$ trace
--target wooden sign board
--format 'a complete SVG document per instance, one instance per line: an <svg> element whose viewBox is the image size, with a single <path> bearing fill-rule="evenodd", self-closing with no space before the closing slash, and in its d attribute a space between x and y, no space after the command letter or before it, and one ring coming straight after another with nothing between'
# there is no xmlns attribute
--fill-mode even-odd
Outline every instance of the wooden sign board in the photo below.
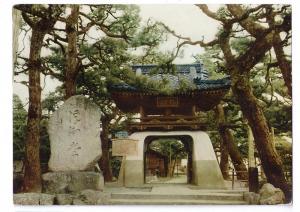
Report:
<svg viewBox="0 0 300 212"><path fill-rule="evenodd" d="M112 156L128 156L137 155L138 153L138 142L137 140L129 139L112 139Z"/></svg>
<svg viewBox="0 0 300 212"><path fill-rule="evenodd" d="M179 105L179 101L177 97L157 97L157 107L178 107Z"/></svg>

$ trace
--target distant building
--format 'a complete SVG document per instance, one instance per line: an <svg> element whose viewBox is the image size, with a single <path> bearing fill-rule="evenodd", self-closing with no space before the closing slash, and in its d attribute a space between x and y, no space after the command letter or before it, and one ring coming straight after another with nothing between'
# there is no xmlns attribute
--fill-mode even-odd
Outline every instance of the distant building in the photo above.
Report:
<svg viewBox="0 0 300 212"><path fill-rule="evenodd" d="M167 156L163 155L160 153L151 149L148 149L145 154L146 160L146 175L157 175L160 177L165 177L167 176L168 160Z"/></svg>

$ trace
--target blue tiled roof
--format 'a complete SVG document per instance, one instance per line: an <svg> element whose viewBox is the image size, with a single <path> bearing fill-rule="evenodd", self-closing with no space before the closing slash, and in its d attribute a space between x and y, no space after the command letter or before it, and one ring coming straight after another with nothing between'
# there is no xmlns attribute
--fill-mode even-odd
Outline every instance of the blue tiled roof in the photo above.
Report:
<svg viewBox="0 0 300 212"><path fill-rule="evenodd" d="M177 75L165 74L161 69L158 74L150 75L150 73L153 69L157 67L156 65L136 65L132 66L132 70L136 71L140 69L142 75L149 75L149 80L159 81L167 78L170 87L176 91L180 86L180 80L184 80L186 82L190 83L191 87L190 91L191 90L196 90L201 91L219 89L229 89L231 82L228 76L224 78L215 80L209 80L207 72L200 63L194 63L196 64L175 65L177 71ZM124 82L121 83L112 85L111 84L110 89L116 91L123 91L138 92L142 90L133 85L129 85ZM197 75L190 75L190 67L195 67ZM146 91L151 92L150 89Z"/></svg>
<svg viewBox="0 0 300 212"><path fill-rule="evenodd" d="M194 83L197 87L198 90L208 90L224 88L230 88L231 84L231 81L229 77L225 77L225 78L214 80L208 80L194 79Z"/></svg>
<svg viewBox="0 0 300 212"><path fill-rule="evenodd" d="M223 89L229 89L231 84L231 82L229 78L228 77L224 78L215 80L205 80L195 79L190 83L195 85L197 86L192 90L204 91L206 90ZM115 84L110 86L110 89L117 91L124 91L137 92L141 91L140 89L122 82L123 83ZM178 87L179 87L178 82L171 81L170 86L172 86L175 91Z"/></svg>
<svg viewBox="0 0 300 212"><path fill-rule="evenodd" d="M191 68L195 68L197 77L203 79L208 79L208 73L203 66L203 64L199 63L194 63L192 64L180 64L174 65L176 70L177 74L188 75L192 74L191 73ZM159 66L157 65L152 64L149 64L145 65L132 65L132 69L136 72L139 68L141 72L141 74L145 75L149 75L150 74L152 70L156 69ZM163 74L164 72L162 68L160 68L158 72L158 73Z"/></svg>
<svg viewBox="0 0 300 212"><path fill-rule="evenodd" d="M134 87L127 84L128 83L120 82L122 83L110 85L109 88L110 89L118 91L138 91L138 89Z"/></svg>

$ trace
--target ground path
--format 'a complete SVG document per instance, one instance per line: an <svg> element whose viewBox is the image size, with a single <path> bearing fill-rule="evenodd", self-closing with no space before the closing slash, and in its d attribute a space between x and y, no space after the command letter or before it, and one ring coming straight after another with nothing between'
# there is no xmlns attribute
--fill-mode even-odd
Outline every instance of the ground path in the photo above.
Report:
<svg viewBox="0 0 300 212"><path fill-rule="evenodd" d="M247 204L244 200L244 192L248 190L245 188L239 188L235 190L228 189L218 190L213 190L201 189L197 186L186 184L179 183L175 184L170 182L177 182L183 179L179 177L171 179L166 183L160 184L156 183L150 184L146 184L142 187L136 188L115 187L111 184L105 185L105 191L111 193L111 204L136 205L152 205L156 204L163 205L188 205L211 204L218 205Z"/></svg>

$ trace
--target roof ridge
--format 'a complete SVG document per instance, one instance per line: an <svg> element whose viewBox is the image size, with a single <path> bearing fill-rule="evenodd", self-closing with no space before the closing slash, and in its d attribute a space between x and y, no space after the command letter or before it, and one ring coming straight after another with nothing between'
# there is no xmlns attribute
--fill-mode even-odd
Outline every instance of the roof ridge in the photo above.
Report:
<svg viewBox="0 0 300 212"><path fill-rule="evenodd" d="M180 66L189 66L196 65L200 65L203 63L186 63L182 64L173 64L171 65ZM134 66L159 66L162 64L132 64L134 65L129 65L133 67Z"/></svg>

